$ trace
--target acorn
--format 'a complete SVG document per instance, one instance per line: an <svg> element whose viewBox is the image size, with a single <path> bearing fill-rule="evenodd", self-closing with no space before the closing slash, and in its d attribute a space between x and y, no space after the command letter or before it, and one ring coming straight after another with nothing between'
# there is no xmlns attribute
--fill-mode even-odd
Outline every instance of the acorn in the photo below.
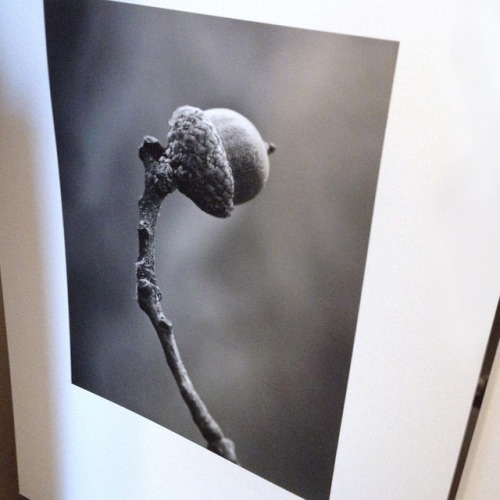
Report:
<svg viewBox="0 0 500 500"><path fill-rule="evenodd" d="M261 191L269 177L269 155L275 150L274 145L265 142L255 126L245 117L234 111L222 108L210 109L205 111L191 106L183 106L175 110L169 123L171 127L167 137L167 149L165 155L168 159L179 191L186 195L200 208L206 212L217 217L228 217L234 206L251 200Z"/></svg>

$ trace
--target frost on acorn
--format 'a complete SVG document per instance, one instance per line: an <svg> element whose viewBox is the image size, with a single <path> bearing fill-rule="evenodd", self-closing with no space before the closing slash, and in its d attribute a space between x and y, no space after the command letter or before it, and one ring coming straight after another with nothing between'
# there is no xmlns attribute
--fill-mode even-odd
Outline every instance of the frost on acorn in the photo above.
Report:
<svg viewBox="0 0 500 500"><path fill-rule="evenodd" d="M240 204L252 199L261 191L269 176L269 154L274 151L274 146L265 142L256 128L247 118L234 111L222 108L210 109L205 111L189 106L183 106L175 110L169 123L171 128L167 138L168 144L166 152L179 190L193 201L199 208L212 215L219 217L229 216L235 204Z"/></svg>

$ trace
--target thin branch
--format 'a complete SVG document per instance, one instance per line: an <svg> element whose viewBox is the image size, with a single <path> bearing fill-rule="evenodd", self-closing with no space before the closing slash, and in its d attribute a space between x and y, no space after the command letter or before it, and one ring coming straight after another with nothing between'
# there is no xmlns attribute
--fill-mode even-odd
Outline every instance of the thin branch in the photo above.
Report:
<svg viewBox="0 0 500 500"><path fill-rule="evenodd" d="M169 161L164 155L165 150L157 140L147 136L138 152L145 168L145 187L143 195L139 201L139 210L140 220L138 228L139 240L139 257L136 266L137 288L137 299L140 307L149 317L157 333L164 351L167 362L173 374L181 394L191 413L193 419L208 444L207 448L217 454L237 464L238 462L233 441L225 437L220 427L210 414L200 397L194 388L180 356L174 336L172 323L164 316L160 302L162 297L158 284L155 271L155 235L156 225L161 205L165 197L176 189Z"/></svg>

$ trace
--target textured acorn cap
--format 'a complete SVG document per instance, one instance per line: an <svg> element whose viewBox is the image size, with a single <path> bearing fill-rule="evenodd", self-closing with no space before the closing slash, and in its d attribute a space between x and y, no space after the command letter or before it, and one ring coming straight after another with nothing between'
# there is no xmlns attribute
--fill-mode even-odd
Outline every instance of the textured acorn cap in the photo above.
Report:
<svg viewBox="0 0 500 500"><path fill-rule="evenodd" d="M266 182L269 176L269 160L268 156L269 146L262 138L256 127L246 118L233 110L222 108L215 108L204 111L205 116L214 124L218 134L221 138L234 180L234 204L240 204L250 200L258 194Z"/></svg>
<svg viewBox="0 0 500 500"><path fill-rule="evenodd" d="M187 196L202 210L217 217L228 217L233 209L234 187L233 177L224 146L214 124L206 118L202 110L189 106L183 106L175 110L169 123L171 128L167 138L168 144L166 154L170 161L178 188L181 192Z"/></svg>

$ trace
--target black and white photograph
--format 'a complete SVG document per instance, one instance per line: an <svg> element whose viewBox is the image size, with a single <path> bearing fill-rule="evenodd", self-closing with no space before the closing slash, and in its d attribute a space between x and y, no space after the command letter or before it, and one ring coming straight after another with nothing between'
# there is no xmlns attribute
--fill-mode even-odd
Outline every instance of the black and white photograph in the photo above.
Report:
<svg viewBox="0 0 500 500"><path fill-rule="evenodd" d="M354 342L380 164L398 52L397 41L315 31L101 0L44 0L49 75L61 187L69 308L72 383L150 420L304 499L329 499Z"/></svg>

